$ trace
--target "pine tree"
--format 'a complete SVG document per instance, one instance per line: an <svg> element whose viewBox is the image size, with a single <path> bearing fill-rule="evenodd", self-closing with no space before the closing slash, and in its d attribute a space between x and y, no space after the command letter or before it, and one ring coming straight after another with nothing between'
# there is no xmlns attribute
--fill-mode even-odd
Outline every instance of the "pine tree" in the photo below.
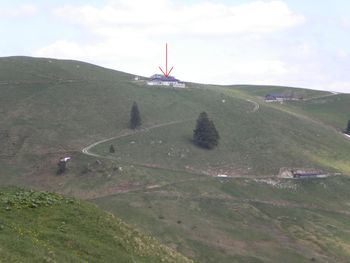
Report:
<svg viewBox="0 0 350 263"><path fill-rule="evenodd" d="M346 134L350 135L350 119L348 122L347 128L345 132Z"/></svg>
<svg viewBox="0 0 350 263"><path fill-rule="evenodd" d="M110 153L115 153L115 150L113 145L110 145L109 150Z"/></svg>
<svg viewBox="0 0 350 263"><path fill-rule="evenodd" d="M202 112L199 116L197 120L196 128L193 132L193 142L200 147L208 149L212 149L218 145L218 141L220 137L218 132L215 127L214 123L211 120L210 121L206 112Z"/></svg>
<svg viewBox="0 0 350 263"><path fill-rule="evenodd" d="M135 102L134 102L131 109L130 118L130 122L129 126L131 129L135 129L139 127L141 124L141 119L140 114L137 103Z"/></svg>

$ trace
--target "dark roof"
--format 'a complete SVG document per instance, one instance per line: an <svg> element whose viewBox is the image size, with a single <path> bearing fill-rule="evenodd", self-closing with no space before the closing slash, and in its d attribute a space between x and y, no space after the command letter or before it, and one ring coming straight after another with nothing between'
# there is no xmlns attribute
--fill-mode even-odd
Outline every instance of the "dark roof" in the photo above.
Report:
<svg viewBox="0 0 350 263"><path fill-rule="evenodd" d="M162 81L175 82L179 82L179 80L172 76L165 77L164 75L160 74L155 74L153 75L149 78L153 81Z"/></svg>
<svg viewBox="0 0 350 263"><path fill-rule="evenodd" d="M272 94L268 94L264 97L267 99L279 99L277 98L288 99L293 97L291 95L287 95L275 93L270 93Z"/></svg>
<svg viewBox="0 0 350 263"><path fill-rule="evenodd" d="M309 169L311 170L298 170L292 171L292 174L295 176L302 177L315 176L323 174L323 172L319 170Z"/></svg>
<svg viewBox="0 0 350 263"><path fill-rule="evenodd" d="M321 173L296 173L292 175L297 176L303 177L304 175L305 177L310 176L314 176L321 175Z"/></svg>

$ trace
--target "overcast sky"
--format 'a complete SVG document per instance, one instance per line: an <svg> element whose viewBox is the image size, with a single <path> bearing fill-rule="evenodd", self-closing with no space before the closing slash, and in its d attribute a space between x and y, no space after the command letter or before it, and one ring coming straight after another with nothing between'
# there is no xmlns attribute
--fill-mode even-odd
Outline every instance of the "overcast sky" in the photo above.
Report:
<svg viewBox="0 0 350 263"><path fill-rule="evenodd" d="M175 66L171 74L182 80L206 83L231 84L274 84L346 92L350 94L350 0L265 0L202 0L115 0L108 1L86 0L34 1L18 0L6 1L0 0L0 56L22 55L74 59L80 60L139 75L148 76L161 71L157 67L165 65L165 43L169 44L169 66Z"/></svg>

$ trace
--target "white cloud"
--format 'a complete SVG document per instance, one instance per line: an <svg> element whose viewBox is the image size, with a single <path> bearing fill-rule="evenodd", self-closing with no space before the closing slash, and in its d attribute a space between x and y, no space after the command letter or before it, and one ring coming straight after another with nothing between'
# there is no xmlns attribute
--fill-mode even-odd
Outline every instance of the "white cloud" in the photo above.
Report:
<svg viewBox="0 0 350 263"><path fill-rule="evenodd" d="M80 59L103 64L117 69L146 75L152 73L163 61L165 42L171 39L170 48L177 47L177 56L171 56L171 61L176 63L175 67L176 73L182 73L183 78L190 77L189 80L200 81L212 73L214 67L218 68L225 64L231 71L236 70L239 75L244 69L251 74L261 74L267 71L274 74L286 74L285 66L276 62L277 58L256 58L257 61L246 62L241 66L236 66L241 60L230 61L230 56L220 50L220 46L225 46L228 51L227 44L221 43L224 38L232 38L238 43L241 37L255 42L275 33L299 25L305 21L304 17L291 11L283 1L253 1L249 3L239 5L208 2L201 2L194 4L181 5L172 0L158 0L150 1L136 0L132 1L124 0L117 0L101 6L85 5L65 6L57 8L53 11L54 15L69 23L81 26L84 31L91 36L92 42L62 39L55 42L34 52L35 56L58 57ZM192 79L194 69L201 67L202 78ZM215 43L207 44L207 40L216 41ZM203 58L198 63L198 57Z"/></svg>
<svg viewBox="0 0 350 263"><path fill-rule="evenodd" d="M236 72L240 74L253 75L283 75L289 72L286 65L283 61L277 60L256 60L254 61L245 61L235 65L233 68L234 72Z"/></svg>
<svg viewBox="0 0 350 263"><path fill-rule="evenodd" d="M175 4L175 2L166 0L148 1L138 0L132 1L120 0L101 7L96 7L91 5L77 6L66 6L58 8L54 11L55 15L70 21L84 26L96 33L107 36L112 36L126 30L132 30L134 35L170 35L174 34L187 35L225 35L255 33L262 34L270 33L287 28L296 26L302 24L305 20L303 16L292 12L284 2L280 1L256 1L245 4L237 5L229 5L206 2L202 2L190 5L186 5Z"/></svg>
<svg viewBox="0 0 350 263"><path fill-rule="evenodd" d="M37 56L76 59L90 62L128 72L147 76L158 72L158 66L164 66L164 44L169 41L170 51L169 66L175 66L173 72L175 76L187 81L228 84L240 83L251 84L270 84L322 88L350 92L349 82L345 81L336 83L332 80L345 79L340 64L336 70L327 62L327 55L320 51L315 41L305 38L291 37L283 32L301 25L307 20L302 15L295 13L282 1L254 1L240 5L205 2L187 5L181 5L172 0L140 1L119 0L100 6L87 5L63 6L54 10L55 16L63 20L68 26L75 25L87 35L84 39L62 39L36 50L33 55ZM348 58L348 52L339 49L336 58Z"/></svg>
<svg viewBox="0 0 350 263"><path fill-rule="evenodd" d="M135 38L130 37L126 40L122 40L112 39L97 43L89 44L81 44L73 41L63 40L59 40L45 47L43 47L35 51L35 56L46 57L50 57L71 59L95 61L124 61L128 59L132 61L135 59L151 59L151 53L144 52L145 49L155 49L154 45L146 40L142 40ZM142 48L140 48L139 42L143 42Z"/></svg>
<svg viewBox="0 0 350 263"><path fill-rule="evenodd" d="M347 17L343 17L341 20L341 25L346 28L350 28L350 19Z"/></svg>
<svg viewBox="0 0 350 263"><path fill-rule="evenodd" d="M350 81L336 81L338 82L334 82L328 85L328 87L326 87L326 90L337 91L339 92L350 93Z"/></svg>
<svg viewBox="0 0 350 263"><path fill-rule="evenodd" d="M223 65L222 71L212 72L207 69L207 73L204 78L204 82L220 84L247 84L284 85L288 85L288 81L285 80L288 75L289 77L294 76L298 74L298 70L294 65L293 67L281 60L276 60L264 59L262 60L253 60L249 61L239 60L233 63L227 63L227 65Z"/></svg>
<svg viewBox="0 0 350 263"><path fill-rule="evenodd" d="M342 49L338 49L336 53L337 58L344 60L349 58L350 56L349 52L345 51L347 50Z"/></svg>
<svg viewBox="0 0 350 263"><path fill-rule="evenodd" d="M33 4L29 4L25 5L22 5L9 8L4 7L0 7L0 19L9 18L13 18L27 16L33 16L37 14L38 10L37 6Z"/></svg>
<svg viewBox="0 0 350 263"><path fill-rule="evenodd" d="M84 47L82 47L78 44L74 42L70 41L63 40L59 40L51 44L36 51L36 55L39 56L46 56L48 55L52 57L57 57L66 58L77 59L81 58L85 55L87 54Z"/></svg>

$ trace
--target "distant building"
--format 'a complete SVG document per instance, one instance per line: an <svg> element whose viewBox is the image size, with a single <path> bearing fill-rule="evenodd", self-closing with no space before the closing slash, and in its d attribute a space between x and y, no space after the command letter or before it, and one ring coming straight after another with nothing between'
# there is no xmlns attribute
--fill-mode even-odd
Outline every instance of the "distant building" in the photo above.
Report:
<svg viewBox="0 0 350 263"><path fill-rule="evenodd" d="M281 102L286 101L293 100L293 97L289 95L287 95L274 93L272 94L267 94L265 97L265 101L268 102Z"/></svg>
<svg viewBox="0 0 350 263"><path fill-rule="evenodd" d="M293 168L295 169L287 168L282 168L281 167L280 172L278 177L283 178L305 179L312 178L324 178L329 176L330 175L321 170L312 168Z"/></svg>
<svg viewBox="0 0 350 263"><path fill-rule="evenodd" d="M179 81L179 80L172 76L165 77L164 75L160 74L155 74L151 76L149 81L147 83L148 85L153 86L170 86L176 88L184 88L186 87L184 82Z"/></svg>
<svg viewBox="0 0 350 263"><path fill-rule="evenodd" d="M293 178L299 179L314 178L326 177L326 176L322 171L318 170L292 170Z"/></svg>

